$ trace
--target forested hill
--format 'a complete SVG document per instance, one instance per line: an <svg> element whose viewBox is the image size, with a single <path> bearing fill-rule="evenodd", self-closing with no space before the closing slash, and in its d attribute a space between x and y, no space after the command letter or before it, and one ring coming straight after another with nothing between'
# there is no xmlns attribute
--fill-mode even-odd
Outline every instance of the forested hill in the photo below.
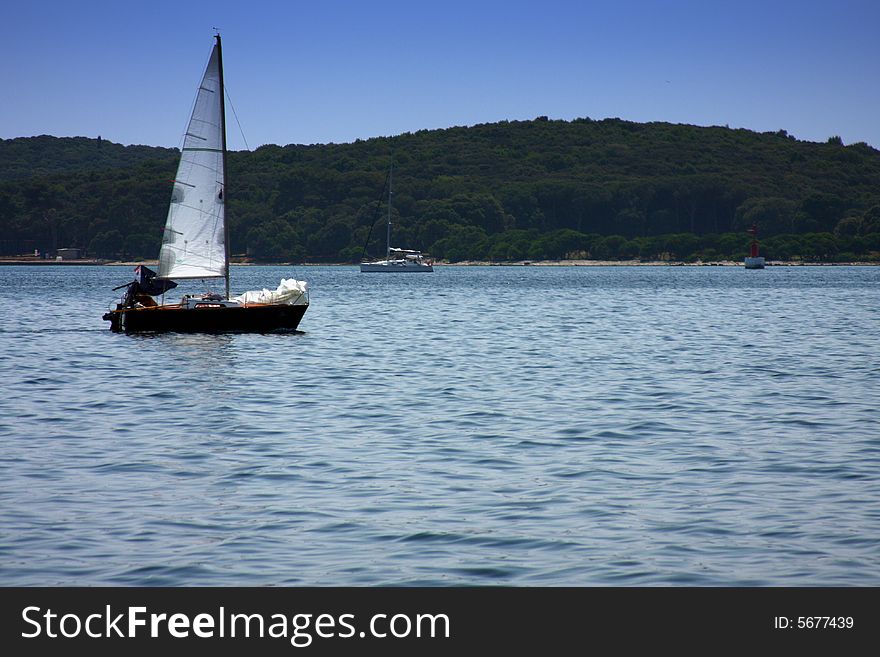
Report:
<svg viewBox="0 0 880 657"><path fill-rule="evenodd" d="M708 259L743 256L748 246L746 227L759 226L764 254L773 259L877 259L880 252L880 152L864 144L845 145L834 136L826 143L802 142L786 134L660 123L640 124L615 119L560 121L541 118L420 132L343 144L263 146L252 152L230 153L228 193L232 251L259 260L358 261L369 233L368 256L384 253L388 165L394 161L392 217L394 246L420 249L450 261L469 259L512 260L575 257ZM101 140L43 138L0 140L0 244L5 252L78 246L99 257L156 257L176 166L177 151L139 146L124 147Z"/></svg>
<svg viewBox="0 0 880 657"><path fill-rule="evenodd" d="M176 150L147 146L125 146L107 141L100 138L94 139L82 137L64 138L43 135L35 137L0 140L0 181L32 179L59 173L68 173L127 167L139 162L176 155Z"/></svg>

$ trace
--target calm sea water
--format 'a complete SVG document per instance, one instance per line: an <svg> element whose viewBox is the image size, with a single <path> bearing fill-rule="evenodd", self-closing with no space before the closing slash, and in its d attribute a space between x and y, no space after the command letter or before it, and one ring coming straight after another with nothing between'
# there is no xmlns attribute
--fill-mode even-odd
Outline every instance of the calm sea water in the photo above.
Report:
<svg viewBox="0 0 880 657"><path fill-rule="evenodd" d="M274 287L282 276L308 279L313 301L296 335L112 335L100 317L114 296L110 288L131 278L130 267L0 267L0 581L5 585L609 585L880 586L880 267L772 267L759 272L727 267L440 267L429 275L361 275L354 267L233 268L234 290Z"/></svg>

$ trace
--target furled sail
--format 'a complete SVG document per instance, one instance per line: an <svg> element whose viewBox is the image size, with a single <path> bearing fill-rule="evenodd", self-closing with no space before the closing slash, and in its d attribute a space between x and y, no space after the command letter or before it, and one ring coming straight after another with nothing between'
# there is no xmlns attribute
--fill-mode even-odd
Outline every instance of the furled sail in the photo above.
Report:
<svg viewBox="0 0 880 657"><path fill-rule="evenodd" d="M191 118L186 131L180 161L175 180L159 258L159 277L164 278L208 278L225 276L226 267L224 193L224 128L222 120L222 87L218 46L215 45L199 89Z"/></svg>

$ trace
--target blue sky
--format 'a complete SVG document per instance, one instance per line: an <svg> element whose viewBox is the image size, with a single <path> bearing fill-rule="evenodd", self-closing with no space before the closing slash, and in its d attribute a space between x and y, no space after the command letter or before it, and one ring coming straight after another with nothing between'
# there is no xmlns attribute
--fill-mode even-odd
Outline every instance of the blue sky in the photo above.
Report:
<svg viewBox="0 0 880 657"><path fill-rule="evenodd" d="M229 146L235 150L265 144L344 142L425 129L545 116L561 119L618 117L639 122L659 121L771 131L783 129L799 139L819 142L838 134L847 144L864 141L880 149L880 0L592 1L472 1L220 0L114 0L31 0L4 4L0 16L0 138L39 135L98 137L125 144L179 146L216 26L223 34L227 89L243 132L229 113Z"/></svg>

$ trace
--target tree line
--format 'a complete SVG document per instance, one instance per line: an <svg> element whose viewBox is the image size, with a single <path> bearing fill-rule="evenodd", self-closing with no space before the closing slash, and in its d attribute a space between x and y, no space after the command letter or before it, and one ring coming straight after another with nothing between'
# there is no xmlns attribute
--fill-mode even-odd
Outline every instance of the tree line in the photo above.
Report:
<svg viewBox="0 0 880 657"><path fill-rule="evenodd" d="M824 143L800 141L784 132L758 133L749 130L657 123L640 124L617 119L558 121L541 117L530 121L514 121L418 132L339 144L263 146L252 152L230 152L227 205L232 253L259 262L354 262L384 253L388 169L394 165L391 211L394 246L418 249L449 262L468 260L510 261L564 258L706 260L743 258L749 246L748 226L759 227L762 254L774 260L880 260L880 152L863 143L844 145L836 135ZM7 255L75 246L98 258L157 258L179 152L175 149L117 145L101 139L42 137L0 140L0 253Z"/></svg>

